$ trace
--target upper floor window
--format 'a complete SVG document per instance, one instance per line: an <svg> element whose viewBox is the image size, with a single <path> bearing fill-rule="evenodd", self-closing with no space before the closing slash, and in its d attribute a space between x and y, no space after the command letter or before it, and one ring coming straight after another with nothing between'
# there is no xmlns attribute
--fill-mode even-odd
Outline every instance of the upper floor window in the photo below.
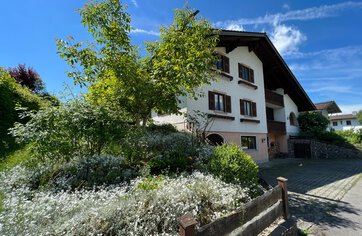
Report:
<svg viewBox="0 0 362 236"><path fill-rule="evenodd" d="M291 112L289 116L290 125L293 126L297 126L297 118L295 114L293 113L295 112Z"/></svg>
<svg viewBox="0 0 362 236"><path fill-rule="evenodd" d="M347 120L346 123L346 125L350 126L351 124L351 120Z"/></svg>
<svg viewBox="0 0 362 236"><path fill-rule="evenodd" d="M212 110L218 111L231 113L231 97L224 94L209 91L208 95L209 103L209 109Z"/></svg>
<svg viewBox="0 0 362 236"><path fill-rule="evenodd" d="M216 56L218 57L217 61L215 67L216 65L216 69L221 70L221 71L226 73L230 73L230 69L229 58L225 56L221 55Z"/></svg>
<svg viewBox="0 0 362 236"><path fill-rule="evenodd" d="M241 78L241 79L249 82L254 83L254 73L253 69L250 68L243 65L239 63L238 66L239 74L239 78Z"/></svg>
<svg viewBox="0 0 362 236"><path fill-rule="evenodd" d="M339 124L337 122L333 122L333 126L337 126Z"/></svg>
<svg viewBox="0 0 362 236"><path fill-rule="evenodd" d="M241 148L244 149L256 149L256 137L254 136L241 136Z"/></svg>
<svg viewBox="0 0 362 236"><path fill-rule="evenodd" d="M240 99L240 114L243 115L249 116L256 117L257 115L256 103L251 101L245 100Z"/></svg>

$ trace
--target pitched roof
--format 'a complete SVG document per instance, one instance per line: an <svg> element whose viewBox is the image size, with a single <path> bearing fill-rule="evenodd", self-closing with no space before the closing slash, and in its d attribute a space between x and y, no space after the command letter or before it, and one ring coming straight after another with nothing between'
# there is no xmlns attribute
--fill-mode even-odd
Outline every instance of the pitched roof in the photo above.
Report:
<svg viewBox="0 0 362 236"><path fill-rule="evenodd" d="M319 110L327 110L327 111L329 114L334 113L338 113L342 112L338 106L335 101L329 101L325 102L315 103L315 105L318 111Z"/></svg>
<svg viewBox="0 0 362 236"><path fill-rule="evenodd" d="M278 88L283 88L286 94L288 94L297 106L299 111L308 111L315 110L315 106L285 62L268 37L265 33L249 32L241 31L221 30L219 34L219 40L218 47L226 47L226 54L232 51L239 46L247 46L250 52L253 51L262 62L263 63L264 83L265 90L266 89L274 90Z"/></svg>
<svg viewBox="0 0 362 236"><path fill-rule="evenodd" d="M330 116L330 120L336 120L351 119L356 119L357 117L356 115L352 114L346 114L342 115L338 115Z"/></svg>

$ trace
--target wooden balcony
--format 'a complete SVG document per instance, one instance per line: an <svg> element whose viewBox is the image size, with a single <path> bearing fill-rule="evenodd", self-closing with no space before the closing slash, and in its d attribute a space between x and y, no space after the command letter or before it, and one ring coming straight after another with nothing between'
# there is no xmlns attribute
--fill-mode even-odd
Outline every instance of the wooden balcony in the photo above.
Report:
<svg viewBox="0 0 362 236"><path fill-rule="evenodd" d="M266 89L265 90L265 97L266 103L268 103L282 107L284 107L284 103L283 96L270 90Z"/></svg>
<svg viewBox="0 0 362 236"><path fill-rule="evenodd" d="M268 134L269 133L275 133L282 134L286 134L286 124L285 122L275 121L268 120L267 123Z"/></svg>

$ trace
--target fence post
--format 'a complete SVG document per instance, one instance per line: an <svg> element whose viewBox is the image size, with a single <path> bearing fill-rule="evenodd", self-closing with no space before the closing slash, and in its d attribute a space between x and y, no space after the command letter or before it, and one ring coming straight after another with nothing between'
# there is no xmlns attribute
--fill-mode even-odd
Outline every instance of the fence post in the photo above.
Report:
<svg viewBox="0 0 362 236"><path fill-rule="evenodd" d="M283 209L283 213L284 219L289 219L288 199L287 181L289 181L285 178L283 177L279 177L277 178L278 184L278 186L280 186L282 190L282 195Z"/></svg>
<svg viewBox="0 0 362 236"><path fill-rule="evenodd" d="M179 235L182 236L195 236L195 227L197 223L197 221L195 220L191 214L187 214L179 218L179 224L180 226L179 231Z"/></svg>

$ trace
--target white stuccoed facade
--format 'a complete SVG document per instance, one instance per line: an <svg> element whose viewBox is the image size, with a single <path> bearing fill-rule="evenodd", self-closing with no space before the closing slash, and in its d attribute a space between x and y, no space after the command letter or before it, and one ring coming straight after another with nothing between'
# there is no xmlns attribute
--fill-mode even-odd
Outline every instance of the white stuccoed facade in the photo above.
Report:
<svg viewBox="0 0 362 236"><path fill-rule="evenodd" d="M288 95L284 93L284 89L279 89L274 92L283 95L284 107L274 110L274 120L284 122L286 126L286 134L282 135L268 135L266 112L266 104L264 88L263 64L253 51L250 52L246 46L236 48L226 55L225 48L221 47L216 49L219 53L228 57L230 61L230 75L234 78L231 82L229 78L219 75L217 76L217 80L199 89L202 94L198 100L190 98L181 98L182 102L180 105L182 113L193 114L195 110L210 114L221 115L229 117L234 117L234 120L218 118L213 118L212 124L208 130L209 134L218 134L223 138L225 143L234 143L241 146L241 136L248 136L255 137L256 145L256 149L248 149L244 151L249 153L256 162L265 162L269 160L268 149L271 143L277 142L281 152L287 152L287 139L288 135L296 135L299 131L298 126L291 126L289 120L289 116L292 111L298 117L298 107ZM212 91L231 96L231 112L229 113L211 110L209 108L208 91ZM153 113L153 118L154 122L159 124L166 123L174 124L179 130L188 130L187 122L184 115L164 115L158 116ZM244 84L238 84L239 77L238 72L238 63L241 63L254 70L254 79L257 89ZM240 99L246 100L250 100L256 103L257 113L257 117L248 117L240 114ZM259 121L259 123L251 122L240 122L240 118L245 118Z"/></svg>

